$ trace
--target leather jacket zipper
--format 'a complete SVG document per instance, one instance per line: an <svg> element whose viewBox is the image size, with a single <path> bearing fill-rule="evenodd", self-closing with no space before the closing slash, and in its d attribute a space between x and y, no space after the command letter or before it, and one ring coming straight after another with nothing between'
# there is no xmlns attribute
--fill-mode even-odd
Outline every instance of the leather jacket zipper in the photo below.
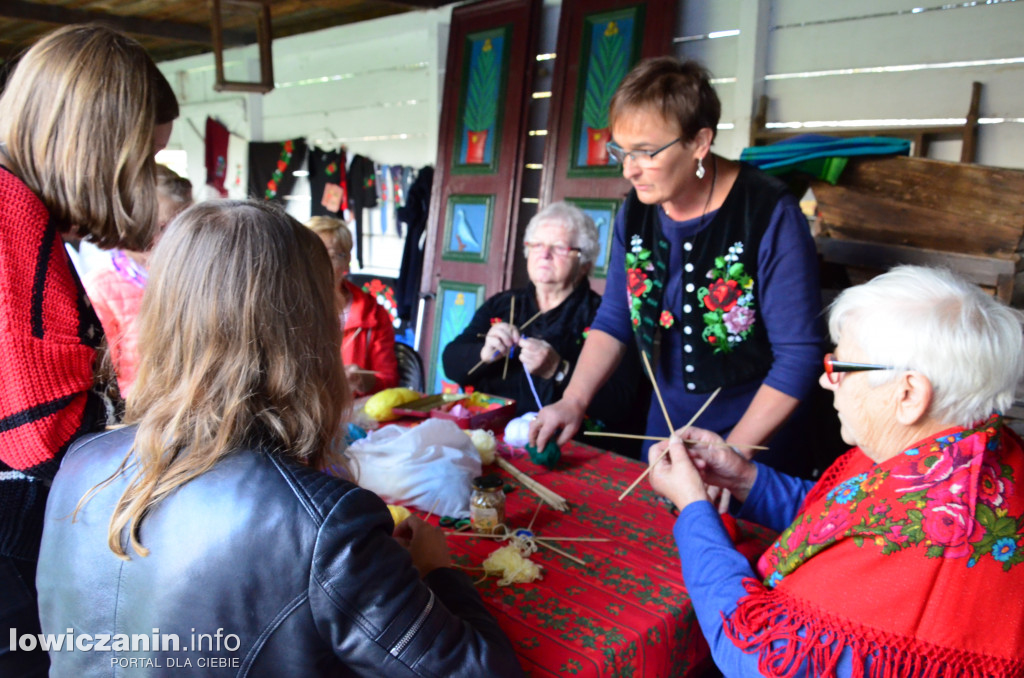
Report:
<svg viewBox="0 0 1024 678"><path fill-rule="evenodd" d="M433 591L430 591L430 597L424 609L414 623L393 647L390 652L393 656L397 657L411 641L416 634L425 622L433 607L435 597Z"/></svg>

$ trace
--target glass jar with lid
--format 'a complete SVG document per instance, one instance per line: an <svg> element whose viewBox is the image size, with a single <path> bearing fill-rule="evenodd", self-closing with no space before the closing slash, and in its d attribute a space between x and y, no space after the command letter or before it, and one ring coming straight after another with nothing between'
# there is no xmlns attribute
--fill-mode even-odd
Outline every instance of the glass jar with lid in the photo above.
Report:
<svg viewBox="0 0 1024 678"><path fill-rule="evenodd" d="M505 495L503 491L503 480L496 473L474 478L473 483L473 491L470 498L470 518L472 529L476 532L484 534L494 534L498 532L498 526L505 523Z"/></svg>

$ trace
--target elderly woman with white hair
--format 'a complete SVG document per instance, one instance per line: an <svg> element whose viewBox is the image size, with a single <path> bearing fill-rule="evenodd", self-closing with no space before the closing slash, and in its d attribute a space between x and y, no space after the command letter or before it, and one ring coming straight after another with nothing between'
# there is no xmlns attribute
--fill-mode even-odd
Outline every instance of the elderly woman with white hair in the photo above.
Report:
<svg viewBox="0 0 1024 678"><path fill-rule="evenodd" d="M466 329L444 348L443 363L446 376L463 386L472 386L475 390L516 399L519 414L540 409L531 390L531 382L543 406L559 399L576 365L586 334L602 298L590 289L588 275L599 252L598 233L593 221L574 205L558 202L545 207L532 218L525 230L523 248L530 283L526 287L502 292L488 299L477 311ZM624 409L636 387L625 373L634 364L618 371L603 392L620 394L614 405L595 402L587 413L594 417L599 411L606 418ZM504 369L505 356L512 356L506 376ZM514 299L514 318L511 312Z"/></svg>
<svg viewBox="0 0 1024 678"><path fill-rule="evenodd" d="M854 447L831 466L816 484L791 478L737 454L713 433L693 428L651 449L651 485L682 510L674 530L687 588L718 667L728 676L1024 676L1024 617L1017 606L1024 595L1024 444L1002 419L1024 369L1024 348L1018 315L977 288L947 272L906 265L842 293L831 308L830 331L837 350L826 357L820 385L833 393L844 440ZM783 532L758 562L756 579L743 556L735 551L704 491L706 484L724 486L744 503L739 515Z"/></svg>

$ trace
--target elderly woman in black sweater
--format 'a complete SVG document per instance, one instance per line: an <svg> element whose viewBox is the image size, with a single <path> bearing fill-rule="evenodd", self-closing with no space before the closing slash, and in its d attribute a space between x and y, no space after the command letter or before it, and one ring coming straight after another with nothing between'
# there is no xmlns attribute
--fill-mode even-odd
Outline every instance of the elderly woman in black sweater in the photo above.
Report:
<svg viewBox="0 0 1024 678"><path fill-rule="evenodd" d="M523 246L530 283L525 287L498 293L483 303L463 332L444 348L442 359L446 376L462 386L491 394L515 399L519 416L559 400L577 361L582 345L601 300L600 296L590 288L588 276L599 253L598 232L591 218L574 206L562 201L545 207L532 218L526 229ZM638 360L626 360L587 410L588 418L617 430L629 425L626 416L637 390ZM506 355L509 359L507 373L504 367Z"/></svg>

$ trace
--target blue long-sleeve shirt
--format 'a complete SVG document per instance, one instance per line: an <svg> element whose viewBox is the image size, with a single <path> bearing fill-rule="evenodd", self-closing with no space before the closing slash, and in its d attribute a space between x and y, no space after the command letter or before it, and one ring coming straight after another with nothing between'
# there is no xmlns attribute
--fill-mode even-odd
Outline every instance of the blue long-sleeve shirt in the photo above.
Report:
<svg viewBox="0 0 1024 678"><path fill-rule="evenodd" d="M680 556L683 578L701 629L709 644L715 664L729 678L753 678L762 675L758 669L758 654L742 652L724 633L723 616L732 615L740 598L747 594L741 582L746 578L758 578L743 555L735 549L714 507L707 500L690 504L681 511L673 530ZM779 531L789 526L814 482L791 477L757 463L758 472L756 481L746 501L742 505L737 516ZM844 650L837 667L837 676L843 677L851 675L850 651Z"/></svg>
<svg viewBox="0 0 1024 678"><path fill-rule="evenodd" d="M714 402L701 417L698 426L726 435L739 420L763 383L799 400L804 399L816 383L820 370L822 331L820 316L821 307L815 246L807 224L795 199L786 194L775 208L758 250L759 304L774 357L772 368L763 381L754 381L723 389ZM702 406L707 397L707 393L694 393L686 389L683 343L701 335L702 327L681 327L661 332L660 358L655 369L658 385L673 423L681 426ZM602 331L626 344L633 330L630 317L624 260L626 248L624 210L620 210L616 220L606 290L592 329ZM671 245L669 273L663 298L663 307L676 312L686 303L696 303L693 294L684 299L683 278L685 250L682 244L712 222L716 212L686 221L674 221L659 208L662 232ZM647 431L649 435L668 435L667 425L657 402L653 400L648 414Z"/></svg>

